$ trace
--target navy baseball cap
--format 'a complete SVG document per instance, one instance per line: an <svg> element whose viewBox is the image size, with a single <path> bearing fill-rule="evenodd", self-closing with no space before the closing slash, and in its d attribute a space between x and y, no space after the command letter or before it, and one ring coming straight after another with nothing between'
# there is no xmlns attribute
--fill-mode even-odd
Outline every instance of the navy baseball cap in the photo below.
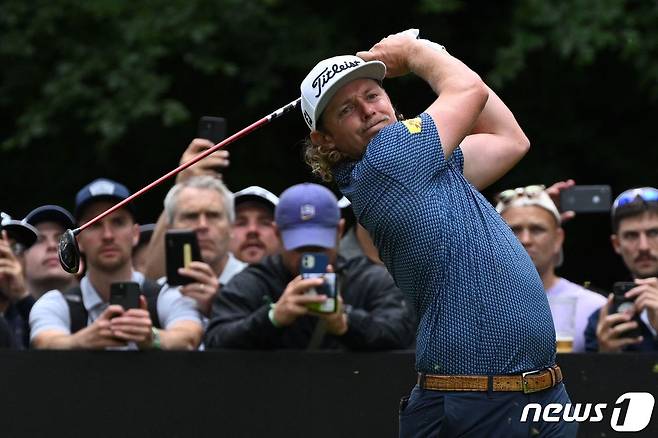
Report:
<svg viewBox="0 0 658 438"><path fill-rule="evenodd" d="M65 229L73 229L75 224L75 220L69 211L64 208L57 205L42 205L29 212L22 222L24 222L34 226L44 222L54 222L60 225Z"/></svg>
<svg viewBox="0 0 658 438"><path fill-rule="evenodd" d="M107 200L119 202L129 197L131 194L127 187L115 181L103 178L100 178L93 181L84 187L76 194L74 215L76 219L80 219L83 211L90 203ZM135 217L134 207L129 203L124 207Z"/></svg>
<svg viewBox="0 0 658 438"><path fill-rule="evenodd" d="M275 221L280 231L285 249L292 250L306 246L316 246L326 248L332 248L336 247L337 229L340 218L340 213L337 203L337 199L331 191L321 185L310 183L304 183L290 187L282 193L275 211Z"/></svg>

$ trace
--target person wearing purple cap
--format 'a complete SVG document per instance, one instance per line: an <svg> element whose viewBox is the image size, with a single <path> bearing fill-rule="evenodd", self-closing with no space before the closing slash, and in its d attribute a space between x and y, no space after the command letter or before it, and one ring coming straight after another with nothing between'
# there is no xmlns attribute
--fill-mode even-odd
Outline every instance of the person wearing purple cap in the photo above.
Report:
<svg viewBox="0 0 658 438"><path fill-rule="evenodd" d="M75 222L73 216L65 209L57 205L43 205L34 209L27 214L23 221L35 227L38 233L38 238L35 244L25 251L25 276L29 293L36 299L49 290L57 289L66 290L77 285L78 281L75 275L68 273L61 268L57 254L59 238L66 229L73 229Z"/></svg>
<svg viewBox="0 0 658 438"><path fill-rule="evenodd" d="M212 309L212 318L206 331L205 344L207 348L297 349L318 348L338 348L360 350L395 349L408 347L413 337L415 322L413 313L387 271L364 256L346 260L336 254L343 226L336 198L327 188L316 184L305 183L292 186L282 193L275 211L275 228L282 249L278 254L267 256L258 264L250 265L232 279L215 298ZM324 302L325 296L306 293L322 284L322 279L302 279L298 273L302 253L313 252L326 254L337 277L339 288L339 310L329 314L314 313L307 306Z"/></svg>

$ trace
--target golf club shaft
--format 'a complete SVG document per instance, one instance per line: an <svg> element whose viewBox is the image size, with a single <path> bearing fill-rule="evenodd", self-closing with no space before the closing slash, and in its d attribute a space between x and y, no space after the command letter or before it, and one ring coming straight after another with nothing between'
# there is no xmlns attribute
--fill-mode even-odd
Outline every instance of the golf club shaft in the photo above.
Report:
<svg viewBox="0 0 658 438"><path fill-rule="evenodd" d="M128 203L159 184L182 171L223 147L244 136L295 108L299 105L301 98L299 98L235 133L219 143L208 149L159 178L92 219L83 225L73 231L75 235L99 220L124 206Z"/></svg>

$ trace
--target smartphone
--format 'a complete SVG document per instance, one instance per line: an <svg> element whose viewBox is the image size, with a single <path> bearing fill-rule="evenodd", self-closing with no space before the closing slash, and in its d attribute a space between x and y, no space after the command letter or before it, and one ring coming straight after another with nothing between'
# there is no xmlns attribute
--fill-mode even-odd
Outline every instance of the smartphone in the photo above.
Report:
<svg viewBox="0 0 658 438"><path fill-rule="evenodd" d="M560 191L560 207L561 211L573 211L576 213L584 213L609 212L611 205L611 189L609 185L576 185L564 190Z"/></svg>
<svg viewBox="0 0 658 438"><path fill-rule="evenodd" d="M116 282L111 284L110 291L110 304L117 304L122 306L124 310L140 308L140 302L139 298L141 294L141 289L139 283L133 282Z"/></svg>
<svg viewBox="0 0 658 438"><path fill-rule="evenodd" d="M310 278L316 278L320 277L324 278L324 283L317 288L310 289L307 294L325 295L327 298L325 302L321 303L313 303L308 305L310 310L320 313L332 313L336 312L338 307L336 281L336 273L327 273L328 259L328 255L321 253L305 253L301 255L300 266L300 271L301 277L305 279Z"/></svg>
<svg viewBox="0 0 658 438"><path fill-rule="evenodd" d="M633 282L615 282L613 285L613 301L610 313L616 313L632 311L634 314L634 299L625 298L624 294L638 285ZM628 330L622 333L619 337L636 337L641 336L641 332L638 326L638 328ZM640 323L639 317L636 313L632 320Z"/></svg>
<svg viewBox="0 0 658 438"><path fill-rule="evenodd" d="M197 137L209 140L215 145L225 139L226 135L226 121L223 117L203 116L199 121L197 135Z"/></svg>
<svg viewBox="0 0 658 438"><path fill-rule="evenodd" d="M165 235L165 248L167 284L176 286L189 284L195 280L191 278L183 276L178 273L178 269L182 267L188 267L192 261L201 261L200 251L196 234L194 230L168 230Z"/></svg>

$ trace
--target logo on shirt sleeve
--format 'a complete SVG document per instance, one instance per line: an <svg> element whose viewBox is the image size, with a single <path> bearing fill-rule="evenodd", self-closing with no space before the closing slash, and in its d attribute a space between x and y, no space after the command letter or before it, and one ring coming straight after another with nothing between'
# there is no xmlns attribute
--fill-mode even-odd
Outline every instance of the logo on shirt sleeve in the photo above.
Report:
<svg viewBox="0 0 658 438"><path fill-rule="evenodd" d="M422 121L420 117L416 118L402 121L402 123L408 130L410 134L416 134L421 132L422 130Z"/></svg>

